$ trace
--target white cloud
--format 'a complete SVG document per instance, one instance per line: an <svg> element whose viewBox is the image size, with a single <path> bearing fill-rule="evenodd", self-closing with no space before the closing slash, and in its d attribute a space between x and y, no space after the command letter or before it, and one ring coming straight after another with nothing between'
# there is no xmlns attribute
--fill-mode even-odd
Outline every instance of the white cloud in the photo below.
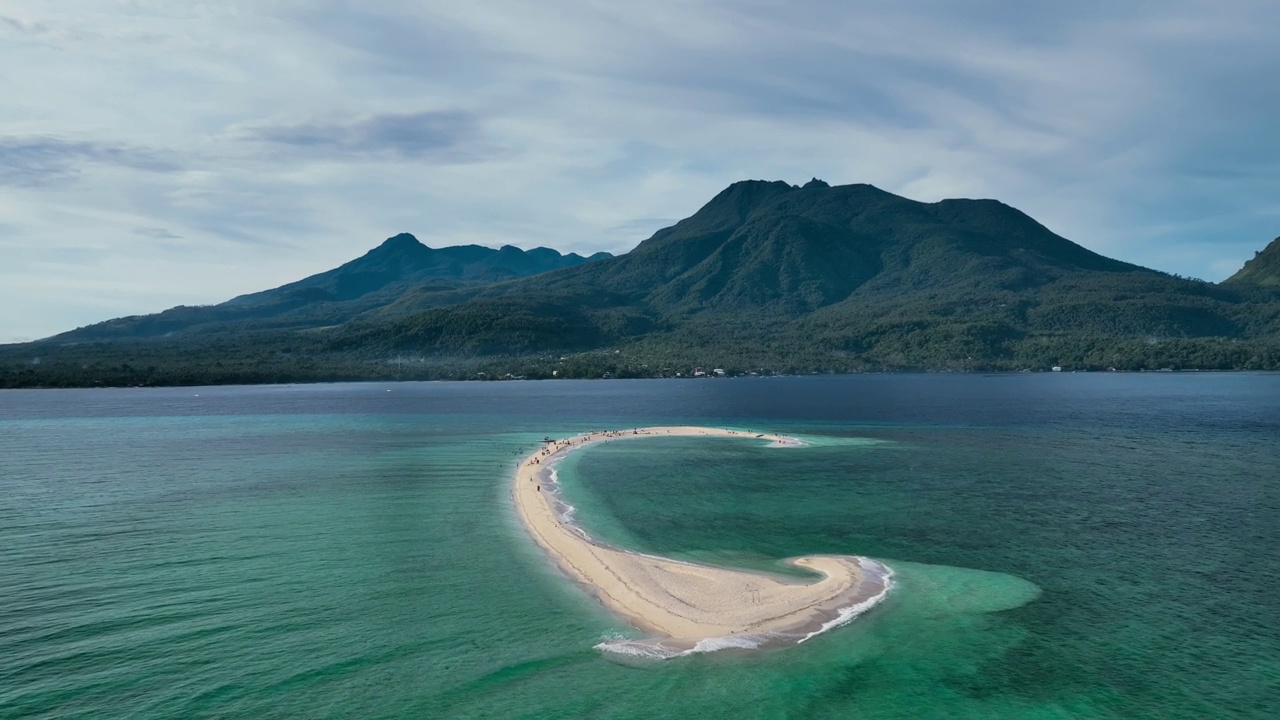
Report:
<svg viewBox="0 0 1280 720"><path fill-rule="evenodd" d="M1273 82L1280 63L1269 29L1280 25L1280 6L1259 0L1062 4L1037 8L1020 3L885 3L656 0L639 4L578 0L423 3L406 0L222 2L59 0L0 8L0 65L19 69L0 81L0 340L40 336L116 315L226 299L341 264L398 231L411 231L433 246L461 243L544 245L571 252L626 251L667 218L685 217L730 182L745 178L868 182L924 201L964 195L998 197L1091 249L1170 271L1220 280L1276 234L1274 200L1280 152L1271 140L1280 94Z"/></svg>

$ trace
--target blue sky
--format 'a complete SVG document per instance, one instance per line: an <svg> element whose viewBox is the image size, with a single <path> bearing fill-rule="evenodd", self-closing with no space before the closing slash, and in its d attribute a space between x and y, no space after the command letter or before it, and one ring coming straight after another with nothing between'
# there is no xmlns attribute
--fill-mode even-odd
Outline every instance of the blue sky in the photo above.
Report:
<svg viewBox="0 0 1280 720"><path fill-rule="evenodd" d="M37 338L111 317L221 301L339 265L400 231L411 231L431 247L467 243L623 253L657 229L691 213L727 184L746 178L869 183L912 198L993 197L1020 208L1063 236L1104 254L1179 274L1222 280L1280 232L1280 42L1280 4L1273 0L1033 3L988 1L854 2L491 0L481 3L402 1L17 0L0 7L0 293L0 342Z"/></svg>

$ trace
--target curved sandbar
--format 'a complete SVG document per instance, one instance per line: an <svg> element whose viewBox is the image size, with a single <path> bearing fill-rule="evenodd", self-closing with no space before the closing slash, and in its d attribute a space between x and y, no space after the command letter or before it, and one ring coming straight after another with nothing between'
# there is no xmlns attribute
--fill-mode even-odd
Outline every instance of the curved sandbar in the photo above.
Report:
<svg viewBox="0 0 1280 720"><path fill-rule="evenodd" d="M645 437L713 436L765 440L777 446L801 445L796 440L776 435L698 427L656 427L614 432L594 432L550 442L519 464L512 493L519 517L537 543L545 549L564 572L588 588L604 605L655 637L648 640L616 643L606 648L662 656L729 646L750 647L779 642L798 642L848 620L881 600L891 585L891 572L884 566L867 558L843 555L815 555L789 559L790 564L820 573L823 578L810 582L768 574L688 563L609 547L590 538L560 514L554 488L554 464L568 452L596 442Z"/></svg>

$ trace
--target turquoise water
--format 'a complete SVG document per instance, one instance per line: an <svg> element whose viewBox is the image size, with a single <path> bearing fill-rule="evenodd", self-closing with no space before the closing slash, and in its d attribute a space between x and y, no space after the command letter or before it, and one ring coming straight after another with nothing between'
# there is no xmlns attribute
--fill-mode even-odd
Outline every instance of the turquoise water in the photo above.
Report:
<svg viewBox="0 0 1280 720"><path fill-rule="evenodd" d="M757 381L434 384L0 393L0 718L370 717L1077 718L1276 717L1280 703L1280 375L1065 377L852 377ZM798 647L768 652L725 652L661 662L628 662L592 647L628 629L550 567L515 522L506 490L515 461L545 435L677 421L777 431L806 437L805 449L768 449L740 441L668 439L612 443L572 454L560 474L584 526L622 546L702 561L776 570L781 557L822 552L866 554L891 564L899 584L888 601L860 619Z"/></svg>

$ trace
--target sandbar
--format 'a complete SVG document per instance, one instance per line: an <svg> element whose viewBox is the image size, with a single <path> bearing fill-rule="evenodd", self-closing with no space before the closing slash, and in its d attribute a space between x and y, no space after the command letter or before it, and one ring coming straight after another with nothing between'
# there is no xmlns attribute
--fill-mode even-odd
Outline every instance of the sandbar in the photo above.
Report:
<svg viewBox="0 0 1280 720"><path fill-rule="evenodd" d="M595 539L565 516L565 505L559 497L554 465L569 452L598 442L657 437L727 437L754 440L781 447L802 445L799 441L781 435L705 427L673 426L590 432L568 438L546 440L539 449L519 462L512 491L517 516L535 541L567 576L580 583L606 607L651 637L601 643L604 649L661 657L732 647L755 647L800 642L855 617L883 599L892 584L892 571L870 558L851 555L809 555L785 560L822 576L814 580L686 562L615 548Z"/></svg>

